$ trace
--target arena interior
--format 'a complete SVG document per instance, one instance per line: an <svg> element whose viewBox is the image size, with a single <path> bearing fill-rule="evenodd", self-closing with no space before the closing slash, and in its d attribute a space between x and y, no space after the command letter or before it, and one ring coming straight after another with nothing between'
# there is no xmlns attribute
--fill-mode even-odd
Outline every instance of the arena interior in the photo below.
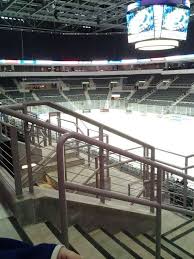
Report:
<svg viewBox="0 0 194 259"><path fill-rule="evenodd" d="M87 259L122 259L138 258L149 259L194 258L194 148L193 143L194 121L194 89L193 4L186 1L172 0L129 1L63 0L3 0L0 4L0 32L2 37L0 44L0 237L11 238L33 244L46 243L63 244L71 250ZM154 35L150 36L153 29L150 25L153 19L162 26L160 38L164 48L155 44L153 50L147 44L154 40L158 43L157 28ZM183 15L175 24L182 22L179 29L168 29L166 23L170 21L167 15L173 12ZM138 23L142 12L147 12L139 28L131 28L131 21L138 13ZM163 22L156 18L163 9L169 11L162 16ZM172 37L170 49L166 50L166 39ZM183 27L183 22L187 23L188 29ZM155 18L151 19L153 9ZM143 24L148 27L142 29Z"/></svg>

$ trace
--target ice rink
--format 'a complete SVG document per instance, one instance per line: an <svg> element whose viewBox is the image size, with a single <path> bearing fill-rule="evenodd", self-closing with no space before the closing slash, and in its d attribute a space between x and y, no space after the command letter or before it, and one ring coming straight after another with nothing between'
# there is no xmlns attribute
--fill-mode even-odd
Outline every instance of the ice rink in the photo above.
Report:
<svg viewBox="0 0 194 259"><path fill-rule="evenodd" d="M148 113L144 114L143 113L135 112L128 113L123 110L115 110L109 110L109 112L100 112L100 110L93 110L89 113L84 113L84 115L116 129L142 141L152 145L157 148L158 148L177 153L183 155L189 155L194 153L194 118L186 116L180 115L160 115ZM168 154L164 152L156 151L156 158L179 166L184 168L184 159L178 156ZM110 137L110 144L114 145L123 149L127 149L136 145L127 142L125 139L119 138L109 133ZM75 130L75 126L72 124L62 120L62 126L70 130ZM97 130L97 128L90 126L92 125L80 123L79 126L85 133L87 128ZM41 114L40 117L44 120L48 118L48 114ZM64 115L62 118L66 120L72 120L72 117ZM194 175L193 169L189 170L189 174ZM194 160L191 159L189 165L194 164ZM52 123L56 124L56 120L53 117ZM97 132L92 134L97 135ZM81 114L83 112L77 111Z"/></svg>

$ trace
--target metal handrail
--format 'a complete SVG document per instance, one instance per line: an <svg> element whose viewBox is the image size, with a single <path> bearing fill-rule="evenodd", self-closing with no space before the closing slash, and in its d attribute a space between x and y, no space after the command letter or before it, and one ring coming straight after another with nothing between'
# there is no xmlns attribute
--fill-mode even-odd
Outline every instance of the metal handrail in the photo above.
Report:
<svg viewBox="0 0 194 259"><path fill-rule="evenodd" d="M169 167L165 166L146 158L141 157L132 153L130 153L119 148L110 145L100 141L92 139L86 136L84 136L78 133L73 133L73 132L70 134L78 134L74 137L79 136L80 140L83 141L91 140L91 144L94 145L98 142L102 148L106 149L113 152L114 153L119 153L120 155L127 156L130 154L129 158L131 158L135 160L138 160L148 165L156 167L168 172L179 176L185 178L189 179L193 181L194 181L194 177L189 176L184 174ZM25 114L19 113L16 111L12 109L7 108L4 106L0 106L0 112L3 112L7 114L23 120L27 122L30 122L37 125L57 132L62 134L69 133L71 132L57 126L51 124L47 122L41 121L35 118ZM22 109L22 105L17 105L21 107ZM86 139L81 139L84 137ZM139 141L142 143L144 142Z"/></svg>
<svg viewBox="0 0 194 259"><path fill-rule="evenodd" d="M149 148L154 148L153 146L145 142L141 141L126 134L110 127L106 125L96 121L83 115L68 109L58 104L53 103L49 101L32 101L34 102L29 102L24 105L31 106L45 105L47 106L75 117L79 118L79 119L92 124L98 127L103 127L103 129L122 137L139 144ZM0 107L0 110L5 107L16 110L23 109L24 104L14 104L10 105L5 105ZM175 155L182 157L192 157L194 156L193 154L191 155L186 156L162 149L158 148L155 148L156 150L163 151L163 152Z"/></svg>
<svg viewBox="0 0 194 259"><path fill-rule="evenodd" d="M165 150L160 148L155 148L156 150L164 152L170 154L182 157L184 158L187 157L187 156L180 154L170 151Z"/></svg>
<svg viewBox="0 0 194 259"><path fill-rule="evenodd" d="M161 181L161 175L162 171L166 171L171 172L184 178L194 181L194 177L189 176L159 164L159 163L153 161L133 154L116 147L110 145L97 140L94 140L84 135L77 133L71 132L61 136L58 142L57 147L57 158L58 178L59 200L60 207L61 233L65 243L68 247L69 244L68 239L68 224L67 205L65 189L70 189L75 191L79 191L83 192L102 196L130 202L138 204L152 207L160 209L164 209L177 212L186 213L190 215L194 215L194 211L189 210L171 206L163 204L159 202L142 199L135 197L131 197L102 189L95 188L72 183L65 181L64 174L65 170L64 155L64 146L66 141L70 138L74 138L77 140L85 142L91 145L94 145L100 148L117 153L127 157L157 168L160 177L159 178ZM157 222L161 222L161 214L157 213L157 218L160 217ZM160 239L157 238L157 245L160 244ZM161 188L159 188L161 194ZM159 232L159 238L160 236L160 230Z"/></svg>
<svg viewBox="0 0 194 259"><path fill-rule="evenodd" d="M94 125L105 130L115 134L119 136L124 138L141 145L145 146L149 148L154 148L153 146L138 139L132 137L118 130L112 128L106 125L96 121L83 115L68 109L58 104L53 103L48 101L36 101L32 102L29 102L25 104L25 105L30 106L38 106L42 105L47 106L51 108L55 109L59 111L67 114L89 123ZM8 109L17 110L22 110L24 107L24 104L15 104L17 105L12 104L14 105L9 105L1 106L0 109L1 112L5 112L7 115ZM15 114L13 116L17 117Z"/></svg>
<svg viewBox="0 0 194 259"><path fill-rule="evenodd" d="M176 165L165 162L157 159L155 159L155 161L161 164L163 164L177 169L181 170L190 169L194 168L194 165L185 167L180 167Z"/></svg>
<svg viewBox="0 0 194 259"><path fill-rule="evenodd" d="M57 120L62 121L68 122L74 124L78 129L81 133L85 135L84 133L76 123L77 122L70 121L65 119L57 118Z"/></svg>
<svg viewBox="0 0 194 259"><path fill-rule="evenodd" d="M157 221L156 242L158 248L157 253L158 255L160 248L161 220L161 209L183 213L194 216L194 212L185 208L180 208L173 206L162 204L161 199L161 177L163 172L167 172L181 177L185 180L189 180L194 181L194 177L183 173L159 163L153 159L142 157L119 148L79 133L69 131L51 124L48 122L41 121L27 114L15 111L11 108L16 107L24 110L27 108L23 105L14 105L12 106L1 106L0 111L4 113L23 120L27 124L30 122L39 126L65 135L59 138L57 146L57 156L58 178L59 198L59 202L61 226L61 233L67 246L68 246L68 233L67 210L65 192L65 188L86 193L98 195L101 197L107 197L119 200L126 201L155 208L157 209L156 217ZM141 163L151 168L151 175L152 177L155 169L157 169L157 179L151 178L150 192L153 192L154 186L153 184L156 179L157 189L157 200L153 200L153 198L150 194L150 200L142 199L135 197L130 197L126 195L120 194L110 191L104 190L100 182L101 189L81 185L67 182L64 178L65 165L64 160L64 145L68 139L73 138L75 139L97 147L99 148L102 159L103 157L103 150L112 152ZM149 151L144 149L153 149L155 148L141 141L135 139L114 129L83 116L86 121L90 123L96 122L95 123L99 128L99 132L103 133L103 129L111 132L127 139L143 145L145 157ZM70 115L77 117L82 115L75 113L58 105L48 102L49 106L63 112L67 110L71 113ZM99 160L100 166L100 177L103 176L103 171L106 167L104 166L103 159ZM33 190L33 182L29 180L29 184L31 189ZM41 102L41 104L47 105L47 102ZM40 105L39 101L34 105ZM183 197L186 197L185 192Z"/></svg>

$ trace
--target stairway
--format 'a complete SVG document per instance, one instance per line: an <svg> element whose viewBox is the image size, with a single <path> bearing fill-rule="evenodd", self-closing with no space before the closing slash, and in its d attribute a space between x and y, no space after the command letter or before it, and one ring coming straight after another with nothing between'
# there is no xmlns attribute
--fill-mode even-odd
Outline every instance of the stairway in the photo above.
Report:
<svg viewBox="0 0 194 259"><path fill-rule="evenodd" d="M105 258L110 259L129 259L133 258L140 259L150 259L155 258L155 241L154 237L146 233L144 234L134 235L125 230L121 230L120 232L113 234L102 228L96 229L88 233L79 225L74 225L69 227L69 235L70 249L82 255L86 259L101 259ZM6 213L4 208L0 205L0 237L6 237L24 241L30 244L49 243L61 243L61 239L59 231L52 223L48 222L25 226L23 227L19 225L17 221L10 213ZM185 228L189 229L193 228L194 222L193 220L188 220L163 234L161 242L161 258L164 259L187 259L194 258L194 253L189 250L184 249L184 244L180 245L173 242L173 238L180 234ZM190 243L191 249L193 245L193 239L187 239L187 243ZM180 217L174 214L174 217Z"/></svg>
<svg viewBox="0 0 194 259"><path fill-rule="evenodd" d="M127 101L131 99L134 94L135 94L137 90L131 90L129 94L126 99L127 99Z"/></svg>
<svg viewBox="0 0 194 259"><path fill-rule="evenodd" d="M6 100L7 98L9 100L11 104L17 104L17 101L8 95L5 90L1 90L3 91L0 91L2 95L4 95ZM3 89L2 86L1 89Z"/></svg>
<svg viewBox="0 0 194 259"><path fill-rule="evenodd" d="M35 92L31 91L33 92L31 92L33 97L35 101L40 101L40 99Z"/></svg>
<svg viewBox="0 0 194 259"><path fill-rule="evenodd" d="M185 93L181 95L168 107L167 108L165 111L165 113L168 113L171 109L174 105L175 106L182 101L188 96L192 93L191 92L192 88L190 88L190 89L185 92Z"/></svg>
<svg viewBox="0 0 194 259"><path fill-rule="evenodd" d="M57 175L57 160L55 147L54 149L49 149L49 150L45 148L42 149L43 155L42 153L42 158L36 166L32 168L33 180L34 183L41 183L45 175L54 172L54 175ZM70 150L65 153L66 168L70 168L76 166L84 164L84 159L78 156L75 150ZM22 171L22 184L25 188L28 184L28 173L27 169L23 170Z"/></svg>
<svg viewBox="0 0 194 259"><path fill-rule="evenodd" d="M184 250L188 251L194 255L194 249L193 245L188 242L188 240L194 240L194 219L189 219L191 220L188 220L174 228L164 233L163 233L162 237L166 242L175 244L176 245L181 246Z"/></svg>
<svg viewBox="0 0 194 259"><path fill-rule="evenodd" d="M153 90L145 94L138 102L139 103L141 103L150 96L157 91L157 88L154 88Z"/></svg>

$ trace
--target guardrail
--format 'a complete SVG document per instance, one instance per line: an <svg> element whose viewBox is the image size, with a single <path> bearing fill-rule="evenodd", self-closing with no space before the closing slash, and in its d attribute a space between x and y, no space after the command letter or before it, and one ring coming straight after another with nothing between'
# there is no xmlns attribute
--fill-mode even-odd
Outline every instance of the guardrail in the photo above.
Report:
<svg viewBox="0 0 194 259"><path fill-rule="evenodd" d="M179 208L167 205L162 203L162 181L164 173L170 173L183 178L185 182L189 179L189 180L194 181L194 177L189 176L179 172L146 158L143 158L118 148L102 142L77 133L67 133L61 137L58 142L57 149L58 182L59 194L61 233L65 243L68 247L68 215L67 211L66 190L67 189L79 191L85 193L99 195L101 202L105 203L105 197L111 198L138 204L149 206L156 209L156 258L160 258L161 240L161 209L164 209L194 215L194 212L187 209ZM110 191L105 190L104 181L103 182L105 165L104 164L103 155L104 150L106 150L122 155L126 157L140 162L146 165L151 167L150 184L150 200L142 199L138 197L132 197L115 193ZM77 140L82 141L88 144L96 146L102 149L102 153L99 158L99 162L100 184L99 188L94 188L77 184L71 183L66 181L64 175L65 170L64 155L64 146L66 141L71 138L73 138ZM155 195L155 187L156 189L156 198Z"/></svg>
<svg viewBox="0 0 194 259"><path fill-rule="evenodd" d="M104 203L106 197L136 204L144 205L150 207L152 213L156 207L156 221L157 225L156 236L156 248L158 259L160 255L161 221L161 209L178 212L194 216L194 211L187 208L187 198L188 190L187 181L191 181L194 182L194 177L187 175L187 170L183 173L170 167L155 161L155 148L149 144L145 143L103 124L97 122L84 116L69 110L59 105L48 102L33 102L33 103L8 106L0 106L0 112L7 115L23 120L25 139L29 188L29 192L33 193L34 190L33 185L30 148L30 127L34 126L42 128L48 132L53 130L58 136L57 155L58 179L60 208L61 228L61 233L64 239L64 241L68 246L67 225L68 227L66 201L65 193L65 189L69 189L99 196L100 201ZM93 145L99 149L99 165L96 166L96 172L98 172L100 179L98 187L96 182L96 187L92 187L68 182L65 176L66 170L64 160L64 145L69 138L75 139L75 141L83 142L87 145ZM143 169L144 194L144 198L140 198L139 194L135 197L130 196L114 192L106 189L105 182L105 169L111 168L111 164L107 166L104 156L104 151L126 158L126 162L132 160L137 162L142 165ZM36 106L38 105L46 105L57 110L57 111L66 113L73 116L77 120L81 120L96 125L98 128L99 139L93 138L76 132L72 132L60 127L38 119L27 114L27 106ZM163 201L163 193L165 193L162 188L162 183L169 179L170 176L177 176L184 180L183 191L183 208L175 206L164 201L168 200L168 198ZM103 142L104 133L108 133L106 131L122 137L127 140L131 141L139 145L143 147L143 155L141 156L114 146ZM15 157L13 163L15 163L16 176L15 180L16 190L17 188L16 194L21 195L22 191L20 169L17 163L17 157ZM17 140L17 129L13 126L10 127L15 129L12 130L13 142ZM188 165L183 169L188 170ZM23 113L19 111L15 111L14 109L23 111ZM188 159L194 155L191 155L186 158ZM18 153L16 150L16 156ZM170 193L169 189L167 192Z"/></svg>

